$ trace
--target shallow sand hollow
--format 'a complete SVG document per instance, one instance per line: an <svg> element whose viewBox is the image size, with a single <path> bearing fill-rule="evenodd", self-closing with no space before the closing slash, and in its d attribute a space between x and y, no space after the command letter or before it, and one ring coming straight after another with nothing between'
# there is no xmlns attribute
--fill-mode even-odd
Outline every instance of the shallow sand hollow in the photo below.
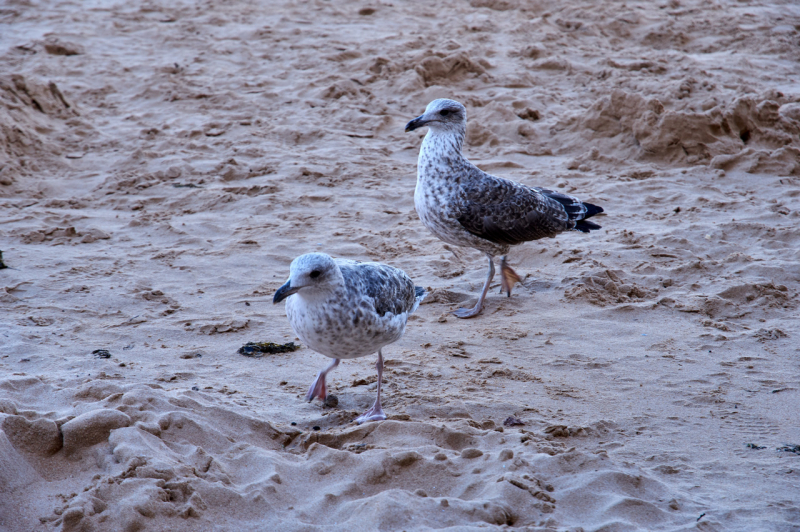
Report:
<svg viewBox="0 0 800 532"><path fill-rule="evenodd" d="M793 2L525 2L514 0L358 3L339 0L265 5L252 2L12 2L0 6L0 245L6 269L0 269L0 530L492 530L794 530L800 520L800 424L798 293L800 286L800 8ZM405 134L402 127L436 97L452 97L466 104L470 121L465 154L484 170L531 185L558 188L604 207L599 233L573 233L516 247L509 260L523 280L508 299L492 287L483 316L457 321L448 312L476 299L486 268L480 253L444 245L424 229L412 207L417 155L423 131ZM431 293L410 321L403 340L385 349L383 403L390 420L357 426L350 422L374 400L375 356L344 362L328 377L336 408L302 400L308 385L328 360L307 348L253 359L236 353L248 341L295 342L282 307L270 303L294 256L317 249L338 257L382 261L401 268Z"/></svg>

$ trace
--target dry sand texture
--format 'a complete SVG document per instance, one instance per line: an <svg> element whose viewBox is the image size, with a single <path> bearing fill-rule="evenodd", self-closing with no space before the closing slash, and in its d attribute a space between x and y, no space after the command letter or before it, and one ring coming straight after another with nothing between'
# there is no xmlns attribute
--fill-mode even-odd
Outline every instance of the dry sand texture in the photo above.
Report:
<svg viewBox="0 0 800 532"><path fill-rule="evenodd" d="M0 7L0 246L7 267L0 276L0 530L489 530L796 530L800 521L800 455L777 448L800 444L798 290L800 286L800 6L795 2L434 0L429 2L75 1L6 0ZM404 123L442 95L465 102L470 120L466 154L483 169L530 184L560 188L606 208L601 232L521 245L510 258L524 280L509 300L492 291L485 313L474 321L457 321L447 313L480 289L486 265L478 252L448 248L426 231L412 209L417 153L423 132L403 133ZM404 340L386 349L385 422L356 426L349 422L374 400L374 357L345 362L330 375L337 408L305 403L301 395L327 359L307 349L255 359L235 353L245 341L294 341L282 307L270 304L295 255L313 250L398 265L432 293L410 322ZM502 426L510 415L525 425Z"/></svg>

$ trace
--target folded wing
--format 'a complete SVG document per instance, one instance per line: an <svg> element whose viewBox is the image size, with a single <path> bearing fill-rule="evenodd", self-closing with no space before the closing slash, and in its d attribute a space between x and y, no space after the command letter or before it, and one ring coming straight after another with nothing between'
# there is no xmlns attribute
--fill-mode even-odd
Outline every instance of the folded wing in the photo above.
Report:
<svg viewBox="0 0 800 532"><path fill-rule="evenodd" d="M413 282L403 271L384 264L374 263L360 263L356 264L340 266L347 285L372 302L376 313L380 316L384 316L387 312L396 315L413 312L418 304L417 298L425 295L419 296Z"/></svg>
<svg viewBox="0 0 800 532"><path fill-rule="evenodd" d="M572 229L587 232L601 227L585 219L604 211L601 207L582 202L578 198L543 188L534 188L481 172L462 183L463 201L458 221L470 233L495 243L513 245L532 240L555 236L559 233Z"/></svg>

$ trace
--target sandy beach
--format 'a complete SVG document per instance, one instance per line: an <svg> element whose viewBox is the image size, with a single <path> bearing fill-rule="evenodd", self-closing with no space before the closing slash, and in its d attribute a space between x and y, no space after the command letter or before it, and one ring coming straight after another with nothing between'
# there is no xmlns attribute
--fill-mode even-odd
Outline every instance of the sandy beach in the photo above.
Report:
<svg viewBox="0 0 800 532"><path fill-rule="evenodd" d="M668 0L623 2L491 0L257 2L253 0L146 2L7 0L0 13L0 531L485 531L800 531L800 5L794 2ZM404 133L404 125L440 96L464 103L469 119L464 153L480 169L527 184L561 190L603 207L600 232L567 234L514 247L508 260L523 279L509 299L493 284L482 316L460 321L450 312L477 299L486 274L486 258L477 251L444 244L424 228L413 207L417 157L425 129ZM293 257L312 251L398 266L429 293L399 342L386 347L382 399L387 421L354 424L376 397L375 356L345 361L328 376L336 407L303 400L309 385L329 360L298 341L273 293L286 281ZM237 352L246 342L300 343L295 351L248 358Z"/></svg>

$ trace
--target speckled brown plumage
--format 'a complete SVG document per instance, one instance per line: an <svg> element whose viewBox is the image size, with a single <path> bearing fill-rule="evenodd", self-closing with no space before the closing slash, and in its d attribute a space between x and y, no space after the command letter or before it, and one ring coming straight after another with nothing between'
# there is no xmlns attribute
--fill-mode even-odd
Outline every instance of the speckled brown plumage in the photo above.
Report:
<svg viewBox="0 0 800 532"><path fill-rule="evenodd" d="M304 343L316 351L332 358L348 359L366 356L399 339L404 332L408 317L417 307L424 294L403 271L384 264L337 259L321 253L311 253L295 258L290 269L290 281L276 293L276 301L287 299L286 314L293 329Z"/></svg>
<svg viewBox="0 0 800 532"><path fill-rule="evenodd" d="M543 188L528 186L484 172L468 161L461 152L466 131L466 108L455 100L439 99L430 103L424 114L410 122L406 127L407 132L427 125L429 130L423 141L418 160L418 176L415 194L415 206L422 223L440 239L451 244L478 249L486 254L490 262L490 272L481 297L472 314L460 317L471 317L478 314L493 274L493 257L506 254L513 245L556 235L569 229L587 232L601 227L586 219L603 211L601 207L583 202L576 197ZM506 280L519 277L503 261L502 266Z"/></svg>

